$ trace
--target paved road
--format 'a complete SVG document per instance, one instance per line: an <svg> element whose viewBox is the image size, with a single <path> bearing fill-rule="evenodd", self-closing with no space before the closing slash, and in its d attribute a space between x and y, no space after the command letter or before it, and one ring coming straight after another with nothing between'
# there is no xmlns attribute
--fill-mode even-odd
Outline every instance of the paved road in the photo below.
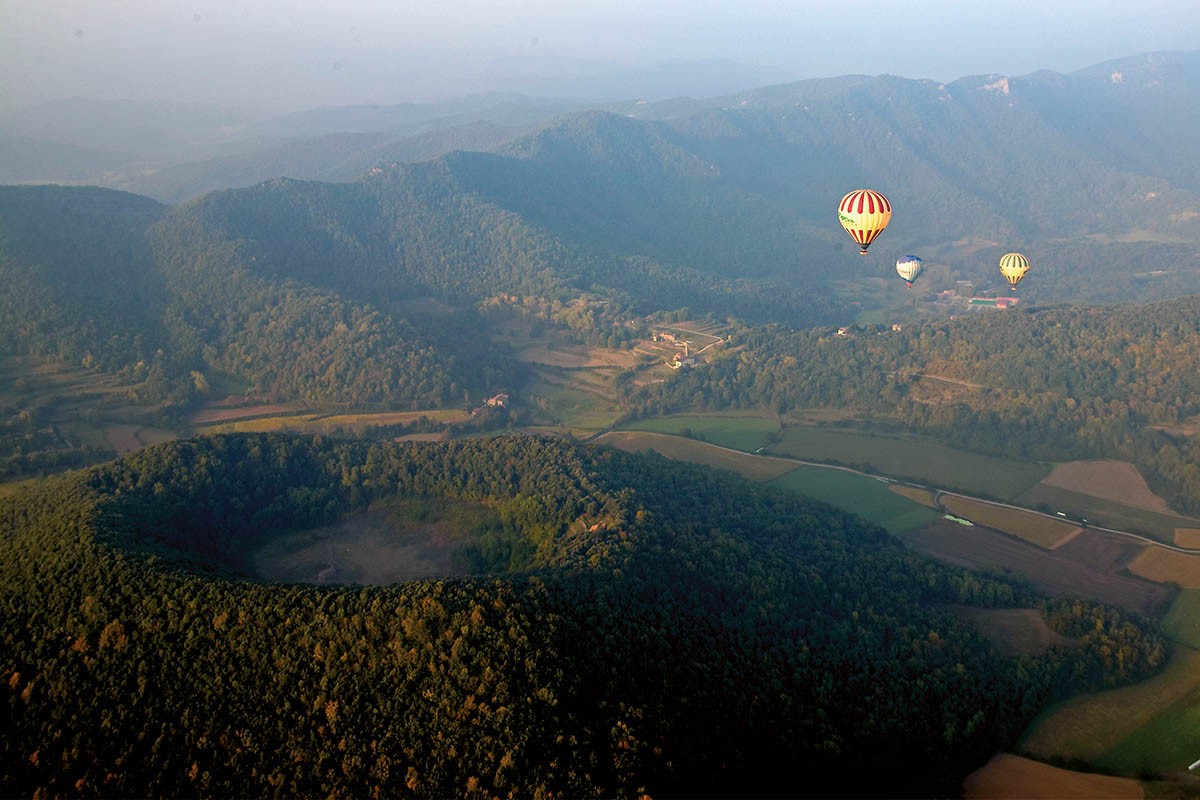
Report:
<svg viewBox="0 0 1200 800"><path fill-rule="evenodd" d="M938 499L944 495L959 497L973 501L998 507L1011 509L1051 519L1056 521L1074 523L1087 530L1096 530L1132 539L1142 543L1185 554L1200 555L1200 548L1186 548L1162 542L1133 532L1099 526L1090 522L1081 524L1076 520L1016 505L941 489L910 481L897 479L844 466L800 459L788 456L762 452L765 446L751 453L706 442L701 443L708 446L736 454L766 457L794 462L803 465L839 470L864 476L887 483L892 483L924 489L931 492L939 510L945 511Z"/></svg>

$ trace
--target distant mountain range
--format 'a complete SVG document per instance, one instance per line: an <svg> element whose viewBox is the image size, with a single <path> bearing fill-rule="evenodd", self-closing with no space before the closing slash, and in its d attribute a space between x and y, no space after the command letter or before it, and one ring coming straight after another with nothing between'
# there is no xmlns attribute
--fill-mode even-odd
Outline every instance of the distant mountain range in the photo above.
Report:
<svg viewBox="0 0 1200 800"><path fill-rule="evenodd" d="M505 380L505 358L493 352L487 375L470 366L486 345L412 321L402 304L429 296L466 310L488 298L511 294L564 304L585 294L609 303L607 316L587 317L588 336L621 338L620 315L679 309L808 327L843 319L857 298L838 285L888 277L897 254L919 252L951 277L996 285L995 262L1005 250L1025 250L1036 265L1021 293L1034 302L1146 300L1200 292L1200 112L1184 100L1200 95L1200 53L1142 55L1071 75L976 76L945 84L886 76L803 81L713 99L629 104L569 113L554 103L494 97L435 107L328 109L280 120L249 122L257 148L125 180L157 186L154 196L187 196L184 188L251 182L168 208L141 197L81 188L9 188L0 193L0 270L8 288L0 332L10 344L144 374L158 357L165 375L217 367L284 395L435 405ZM863 260L836 223L831 210L844 192L860 185L883 190L896 207L891 226ZM64 171L120 157L65 144L62 159L25 137L26 162ZM312 132L282 144L262 144L289 129ZM370 130L335 133L339 119ZM295 171L316 180L256 177ZM320 326L302 323L320 310Z"/></svg>

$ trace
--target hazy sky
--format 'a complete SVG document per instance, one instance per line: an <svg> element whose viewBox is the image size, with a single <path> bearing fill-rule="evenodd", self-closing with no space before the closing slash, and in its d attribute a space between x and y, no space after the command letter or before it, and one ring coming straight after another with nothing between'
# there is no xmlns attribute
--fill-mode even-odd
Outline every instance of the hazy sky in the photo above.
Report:
<svg viewBox="0 0 1200 800"><path fill-rule="evenodd" d="M863 73L946 80L978 73L1024 74L1042 68L1068 72L1105 60L1153 50L1200 49L1200 4L1195 0L857 0L605 0L191 0L0 0L0 107L68 97L186 100L287 110L331 104L436 99L481 91L528 88L537 76L558 77L610 68L715 58L780 69L797 78Z"/></svg>

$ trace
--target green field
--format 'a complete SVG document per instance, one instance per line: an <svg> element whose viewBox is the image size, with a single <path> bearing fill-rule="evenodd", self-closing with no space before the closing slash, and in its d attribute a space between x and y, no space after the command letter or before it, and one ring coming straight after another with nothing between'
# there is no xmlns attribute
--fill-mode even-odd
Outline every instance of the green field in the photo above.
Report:
<svg viewBox="0 0 1200 800"><path fill-rule="evenodd" d="M1149 738L1146 731L1154 731L1157 737L1191 717L1192 709L1200 710L1200 652L1177 646L1166 668L1148 680L1122 688L1072 697L1044 711L1023 734L1017 749L1043 759L1059 756L1067 759L1078 758L1095 765L1118 766L1124 774L1134 774L1143 769L1167 771L1184 769L1200 755L1200 725L1193 725L1190 731L1174 728L1173 735L1186 742L1194 754L1179 765L1174 745L1165 747L1166 738Z"/></svg>
<svg viewBox="0 0 1200 800"><path fill-rule="evenodd" d="M794 426L783 429L781 441L770 446L770 453L808 460L840 463L879 473L976 495L1006 500L1013 499L1039 482L1050 471L1046 465L1025 463L961 451L920 438L887 436L862 432L802 426Z"/></svg>
<svg viewBox="0 0 1200 800"><path fill-rule="evenodd" d="M940 513L889 490L887 482L843 470L812 466L801 466L769 482L774 486L797 492L851 512L883 527L893 534L899 534L928 524L942 517Z"/></svg>
<svg viewBox="0 0 1200 800"><path fill-rule="evenodd" d="M576 386L564 385L546 381L536 383L527 390L528 397L538 409L546 424L580 433L600 431L610 426L618 417L620 413L614 402L593 391Z"/></svg>
<svg viewBox="0 0 1200 800"><path fill-rule="evenodd" d="M596 440L599 444L616 447L629 452L654 451L669 458L732 471L758 482L767 482L797 468L797 464L791 460L753 455L733 451L693 439L645 431L621 431L609 431Z"/></svg>
<svg viewBox="0 0 1200 800"><path fill-rule="evenodd" d="M658 418L638 420L622 425L621 429L679 435L685 435L689 430L692 437L714 444L746 452L753 452L768 445L770 436L779 430L779 425L773 415L747 413L738 415L726 414L681 414Z"/></svg>
<svg viewBox="0 0 1200 800"><path fill-rule="evenodd" d="M1101 768L1125 774L1138 774L1146 770L1159 773L1182 772L1200 756L1200 687L1195 687L1193 691L1156 715L1152 720L1122 740L1094 762Z"/></svg>
<svg viewBox="0 0 1200 800"><path fill-rule="evenodd" d="M1164 633L1174 641L1200 651L1200 590L1188 589L1180 592L1161 624Z"/></svg>

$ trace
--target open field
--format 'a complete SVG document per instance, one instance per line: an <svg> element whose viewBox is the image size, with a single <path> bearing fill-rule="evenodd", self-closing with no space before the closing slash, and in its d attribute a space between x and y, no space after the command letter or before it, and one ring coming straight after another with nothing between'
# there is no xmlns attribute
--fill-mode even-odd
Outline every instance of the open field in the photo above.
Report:
<svg viewBox="0 0 1200 800"><path fill-rule="evenodd" d="M1200 529L1194 528L1176 528L1174 542L1178 546L1193 549L1200 549Z"/></svg>
<svg viewBox="0 0 1200 800"><path fill-rule="evenodd" d="M237 398L227 398L223 401L207 404L196 412L191 419L192 424L202 425L263 417L285 416L291 414L300 414L307 410L302 403L251 403L241 404L237 402Z"/></svg>
<svg viewBox="0 0 1200 800"><path fill-rule="evenodd" d="M612 446L630 452L653 450L669 458L737 472L752 480L764 482L774 479L797 468L795 462L784 459L755 456L732 452L696 440L645 431L622 431L607 432L596 439L597 443Z"/></svg>
<svg viewBox="0 0 1200 800"><path fill-rule="evenodd" d="M538 370L542 380L528 387L525 393L543 417L548 417L547 424L569 430L574 433L586 435L610 427L620 415L614 399L592 386L582 385L570 377L544 370Z"/></svg>
<svg viewBox="0 0 1200 800"><path fill-rule="evenodd" d="M177 438L175 433L164 429L135 425L118 425L109 425L104 432L106 440L119 456L150 446Z"/></svg>
<svg viewBox="0 0 1200 800"><path fill-rule="evenodd" d="M979 630L1002 655L1013 657L1028 654L1040 654L1054 646L1069 646L1073 641L1052 630L1038 611L1030 608L986 608L971 606L951 606L950 611L974 623Z"/></svg>
<svg viewBox="0 0 1200 800"><path fill-rule="evenodd" d="M1140 551L1141 545L1130 543L1117 536L1086 530L1055 550L1049 551L981 526L965 527L949 521L939 520L922 529L904 534L902 538L913 547L931 556L971 569L992 569L1011 572L1025 577L1036 590L1055 595L1074 595L1092 598L1128 609L1152 615L1165 603L1169 593L1165 587L1145 580L1120 574L1125 565Z"/></svg>
<svg viewBox="0 0 1200 800"><path fill-rule="evenodd" d="M1190 694L1171 705L1121 741L1096 761L1100 767L1128 774L1150 771L1163 774L1173 772L1183 773L1200 755L1200 687L1193 687Z"/></svg>
<svg viewBox="0 0 1200 800"><path fill-rule="evenodd" d="M1079 526L1050 519L1037 514L1010 508L1005 508L957 496L940 495L941 504L952 513L982 525L1016 536L1037 546L1047 549L1052 549L1080 531Z"/></svg>
<svg viewBox="0 0 1200 800"><path fill-rule="evenodd" d="M768 447L772 453L809 460L834 462L861 467L868 471L904 478L917 482L1006 500L1011 499L1038 483L1049 470L1044 466L985 456L954 449L920 438L887 436L862 432L812 427L789 426L783 430L781 441Z"/></svg>
<svg viewBox="0 0 1200 800"><path fill-rule="evenodd" d="M1174 514L1162 498L1152 492L1134 465L1127 462L1111 460L1071 461L1056 465L1049 475L1041 481L1043 485L1110 500L1128 506L1166 514Z"/></svg>
<svg viewBox="0 0 1200 800"><path fill-rule="evenodd" d="M1148 546L1129 566L1130 571L1149 580L1175 583L1184 588L1191 589L1200 588L1200 555L1192 555L1175 552L1159 547Z"/></svg>
<svg viewBox="0 0 1200 800"><path fill-rule="evenodd" d="M1174 641L1191 648L1200 650L1200 590L1186 589L1179 593L1161 624L1164 633Z"/></svg>
<svg viewBox="0 0 1200 800"><path fill-rule="evenodd" d="M768 445L770 435L778 431L779 427L774 415L767 412L758 413L746 412L738 414L680 414L657 418L635 420L622 425L622 429L680 435L689 430L693 436L718 445L748 452L753 452Z"/></svg>
<svg viewBox="0 0 1200 800"><path fill-rule="evenodd" d="M1113 501L1060 488L1038 485L1019 495L1015 502L1025 506L1069 513L1073 516L1083 518L1096 525L1135 532L1165 543L1173 543L1177 527L1200 527L1200 520L1125 506Z"/></svg>
<svg viewBox="0 0 1200 800"><path fill-rule="evenodd" d="M1127 687L1074 697L1047 709L1030 725L1018 745L1020 749L1039 757L1049 758L1055 755L1098 763L1105 754L1168 709L1182 702L1186 704L1200 692L1200 652L1178 646L1165 669L1150 679ZM1183 768L1195 760L1194 756L1183 764ZM1194 733L1200 740L1200 725ZM1195 748L1200 748L1200 741L1195 741Z"/></svg>
<svg viewBox="0 0 1200 800"><path fill-rule="evenodd" d="M612 368L619 371L635 367L639 361L639 356L633 350L588 347L580 345L566 345L550 343L532 343L516 352L518 359L527 363L572 369L593 368Z"/></svg>
<svg viewBox="0 0 1200 800"><path fill-rule="evenodd" d="M1139 800L1146 795L1140 783L1134 779L1071 771L1010 754L1000 754L995 756L983 767L969 775L964 782L963 796L968 800Z"/></svg>
<svg viewBox="0 0 1200 800"><path fill-rule="evenodd" d="M941 516L937 511L923 506L888 490L888 484L881 480L838 469L803 465L772 481L772 485L799 493L830 504L855 514L883 527L892 533L902 533L927 525Z"/></svg>
<svg viewBox="0 0 1200 800"><path fill-rule="evenodd" d="M277 416L257 417L213 424L202 428L204 433L293 431L304 433L329 433L340 430L361 433L373 427L411 423L425 417L440 423L460 422L468 418L468 412L458 409L433 409L422 411L382 412L328 415L313 413Z"/></svg>
<svg viewBox="0 0 1200 800"><path fill-rule="evenodd" d="M932 509L938 508L934 498L934 494L931 490L897 483L893 483L888 486L889 490L906 498Z"/></svg>

